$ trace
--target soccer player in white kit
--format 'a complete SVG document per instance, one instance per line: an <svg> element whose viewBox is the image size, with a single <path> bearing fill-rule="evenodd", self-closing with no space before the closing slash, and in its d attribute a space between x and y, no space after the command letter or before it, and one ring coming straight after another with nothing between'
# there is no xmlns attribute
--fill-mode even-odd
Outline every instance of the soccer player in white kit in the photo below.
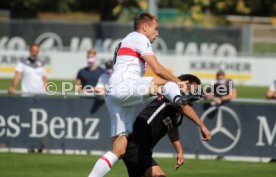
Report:
<svg viewBox="0 0 276 177"><path fill-rule="evenodd" d="M180 81L180 80L159 63L152 50L151 44L158 37L158 23L156 17L147 13L143 13L135 20L134 25L135 31L128 34L121 42L115 51L113 72L109 81L105 98L106 104L110 115L111 123L112 150L103 155L96 163L89 176L90 177L103 177L119 159L121 159L125 152L127 144L127 137L132 131L134 121L137 116L150 101L149 97L158 93L163 95L171 102L180 107L182 106L180 89L185 88L185 83ZM154 73L161 78L144 77L146 63L151 68Z"/></svg>

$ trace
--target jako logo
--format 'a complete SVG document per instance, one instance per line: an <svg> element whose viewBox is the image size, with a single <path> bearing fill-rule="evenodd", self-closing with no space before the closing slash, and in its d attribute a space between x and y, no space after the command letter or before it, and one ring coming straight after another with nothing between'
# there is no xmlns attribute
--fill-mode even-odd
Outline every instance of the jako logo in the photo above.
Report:
<svg viewBox="0 0 276 177"><path fill-rule="evenodd" d="M66 49L72 51L85 51L92 48L96 48L102 51L107 52L114 51L117 45L122 39L113 39L109 38L101 39L93 39L90 37L81 37L72 36L68 45L64 46L62 38L57 34L53 32L47 32L39 35L35 41L37 43L41 45L41 50L59 50ZM220 56L237 56L237 51L236 47L232 44L228 43L220 43L222 44L214 43L196 43L191 41L186 43L182 41L175 41L174 48L169 52L174 52L177 54L189 55ZM26 49L27 45L26 41L23 37L15 36L10 38L7 36L3 36L0 40L0 48L7 49ZM159 36L152 45L155 52L167 53L168 51L167 43Z"/></svg>

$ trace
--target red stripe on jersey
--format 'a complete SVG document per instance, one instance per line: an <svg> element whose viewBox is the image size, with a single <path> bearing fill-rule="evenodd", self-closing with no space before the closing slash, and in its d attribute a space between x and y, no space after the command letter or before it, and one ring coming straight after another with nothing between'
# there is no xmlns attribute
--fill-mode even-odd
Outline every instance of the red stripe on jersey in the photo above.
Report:
<svg viewBox="0 0 276 177"><path fill-rule="evenodd" d="M109 168L111 168L111 164L107 158L103 156L100 158L103 160L108 164Z"/></svg>
<svg viewBox="0 0 276 177"><path fill-rule="evenodd" d="M130 48L125 47L121 47L123 48L120 48L117 54L117 56L123 56L121 55L131 56L135 57L142 61L142 62L145 66L145 61L138 52L137 52Z"/></svg>

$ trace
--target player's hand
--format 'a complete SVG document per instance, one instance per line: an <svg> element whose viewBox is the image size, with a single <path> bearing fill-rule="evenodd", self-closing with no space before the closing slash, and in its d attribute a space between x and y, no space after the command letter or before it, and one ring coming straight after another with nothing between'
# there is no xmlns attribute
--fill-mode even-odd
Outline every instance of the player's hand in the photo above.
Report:
<svg viewBox="0 0 276 177"><path fill-rule="evenodd" d="M89 88L84 88L83 91L84 94L89 94L97 92L95 91L97 90L93 87L87 87Z"/></svg>
<svg viewBox="0 0 276 177"><path fill-rule="evenodd" d="M178 170L179 167L183 165L185 161L184 162L184 157L183 153L178 153L177 156L177 162L174 169L176 170L174 171Z"/></svg>
<svg viewBox="0 0 276 177"><path fill-rule="evenodd" d="M14 87L10 87L8 91L10 95L11 94L14 94L16 90Z"/></svg>
<svg viewBox="0 0 276 177"><path fill-rule="evenodd" d="M216 105L220 105L222 102L222 100L220 98L216 97L212 100L214 101Z"/></svg>
<svg viewBox="0 0 276 177"><path fill-rule="evenodd" d="M206 126L202 126L201 128L201 132L203 139L201 140L206 141L210 141L211 139L211 133L207 128Z"/></svg>
<svg viewBox="0 0 276 177"><path fill-rule="evenodd" d="M157 94L158 98L157 96L157 100L161 101L162 99L163 101L164 97L162 94Z"/></svg>

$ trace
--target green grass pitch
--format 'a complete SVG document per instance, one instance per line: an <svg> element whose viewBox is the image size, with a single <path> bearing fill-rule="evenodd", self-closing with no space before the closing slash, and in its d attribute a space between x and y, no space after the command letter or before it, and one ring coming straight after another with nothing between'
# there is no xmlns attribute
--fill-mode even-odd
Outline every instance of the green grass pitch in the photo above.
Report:
<svg viewBox="0 0 276 177"><path fill-rule="evenodd" d="M93 165L98 158L97 156L65 155L39 154L28 154L6 153L0 153L0 177L87 177ZM184 165L176 172L173 170L176 160L172 158L158 158L156 159L169 177L185 177L183 176L192 177L275 177L276 171L276 164L270 163L266 164L249 162L233 162L218 160L195 160L187 159ZM128 177L127 172L123 162L119 161L114 167L107 177Z"/></svg>

